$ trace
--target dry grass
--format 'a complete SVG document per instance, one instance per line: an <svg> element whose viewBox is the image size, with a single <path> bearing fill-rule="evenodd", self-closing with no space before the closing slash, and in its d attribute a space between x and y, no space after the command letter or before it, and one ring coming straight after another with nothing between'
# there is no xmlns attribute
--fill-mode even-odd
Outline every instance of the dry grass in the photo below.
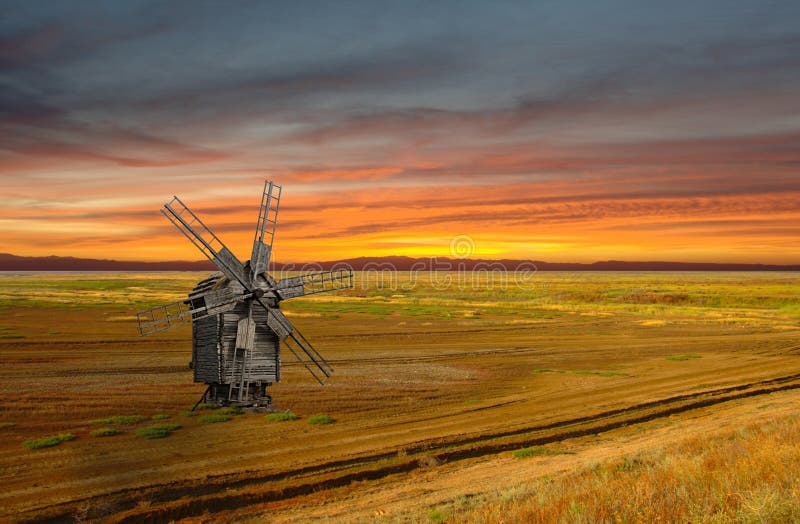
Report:
<svg viewBox="0 0 800 524"><path fill-rule="evenodd" d="M414 287L411 274L400 274L399 289L381 289L370 275L357 274L357 289L285 301L285 312L295 313L297 326L332 363L337 371L325 387L319 387L299 364L287 358L283 381L269 388L278 409L303 413L336 413L337 423L311 428L305 423L269 424L260 416L240 416L228 424L202 424L200 417L222 415L219 405L202 405L196 417L180 413L185 429L154 445L125 428L149 427L151 414L177 414L195 404L206 386L194 383L187 363L191 356L191 328L188 324L150 338L138 338L133 313L145 307L180 298L208 273L0 276L0 312L4 314L2 334L24 337L0 341L0 393L5 399L0 418L18 423L1 431L0 470L10 472L0 498L0 520L23 513L33 519L52 504L167 483L186 484L224 472L239 472L244 479L252 469L290 470L300 464L316 465L353 455L412 449L419 442L551 423L697 391L764 380L796 373L800 331L797 275L788 273L537 274L531 282L505 290L455 285L443 290L424 274ZM76 441L45 452L48 461L29 460L35 453L19 453L22 440L67 433L78 435ZM515 460L509 451L500 458L520 469L575 458L571 453ZM83 438L99 427L116 427L127 434L118 438ZM452 464L431 462L421 469L432 476ZM457 479L473 494L480 479L468 475ZM666 356L698 355L701 359L668 363ZM129 417L147 415L130 427L110 415ZM500 489L520 480L510 477L483 489ZM422 502L414 495L408 505L432 508L436 500ZM616 449L616 443L597 440L598 449ZM681 414L670 423L695 423ZM287 509L295 522L301 506ZM349 513L353 500L342 503Z"/></svg>
<svg viewBox="0 0 800 524"><path fill-rule="evenodd" d="M547 522L797 522L800 518L800 454L800 418L792 416L709 437L701 437L613 462L599 464L565 476L546 478L520 488L495 493L473 502L467 501L434 509L447 522Z"/></svg>

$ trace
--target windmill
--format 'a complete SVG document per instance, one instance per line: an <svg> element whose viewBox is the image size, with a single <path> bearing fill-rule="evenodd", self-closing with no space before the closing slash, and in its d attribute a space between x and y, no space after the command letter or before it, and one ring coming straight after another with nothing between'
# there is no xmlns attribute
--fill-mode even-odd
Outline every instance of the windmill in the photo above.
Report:
<svg viewBox="0 0 800 524"><path fill-rule="evenodd" d="M195 382L209 385L200 401L228 405L269 407L271 400L266 388L281 379L281 348L287 348L321 385L330 375L333 369L279 309L279 301L291 298L353 287L353 274L351 268L309 273L275 280L267 273L276 227L281 187L270 181L265 181L250 261L243 264L196 215L176 196L160 210L220 271L199 282L185 299L137 313L138 333L143 336L163 331L186 322L192 321L193 347L191 366Z"/></svg>

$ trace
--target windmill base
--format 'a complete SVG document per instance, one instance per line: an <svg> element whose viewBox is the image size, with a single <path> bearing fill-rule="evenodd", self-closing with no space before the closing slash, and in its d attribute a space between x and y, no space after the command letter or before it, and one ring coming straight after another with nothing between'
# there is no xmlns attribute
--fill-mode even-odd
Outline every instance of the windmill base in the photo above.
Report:
<svg viewBox="0 0 800 524"><path fill-rule="evenodd" d="M241 392L240 396L238 388L234 386L232 391L230 384L211 383L208 387L201 400L203 403L216 404L222 406L234 406L246 408L257 408L272 411L272 399L266 390L269 383L255 383Z"/></svg>

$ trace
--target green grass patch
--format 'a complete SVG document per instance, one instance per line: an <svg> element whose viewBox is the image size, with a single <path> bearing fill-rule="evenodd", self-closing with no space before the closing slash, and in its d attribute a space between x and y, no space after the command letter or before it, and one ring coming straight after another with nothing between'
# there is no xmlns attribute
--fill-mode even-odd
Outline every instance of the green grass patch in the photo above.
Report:
<svg viewBox="0 0 800 524"><path fill-rule="evenodd" d="M428 513L428 518L432 524L440 524L444 523L449 515L449 512L439 509L431 509Z"/></svg>
<svg viewBox="0 0 800 524"><path fill-rule="evenodd" d="M141 422L147 420L147 417L136 415L132 415L128 416L114 416L101 419L97 419L90 421L91 424L98 425L133 425Z"/></svg>
<svg viewBox="0 0 800 524"><path fill-rule="evenodd" d="M58 435L36 439L27 440L22 444L26 449L33 450L56 446L60 444L61 442L74 440L76 437L71 434L62 434Z"/></svg>
<svg viewBox="0 0 800 524"><path fill-rule="evenodd" d="M198 405L197 409L206 410L216 410L221 408L222 407L218 404L214 403L203 403L199 405Z"/></svg>
<svg viewBox="0 0 800 524"><path fill-rule="evenodd" d="M119 430L114 428L99 428L91 432L91 435L95 437L104 437L117 435L123 433Z"/></svg>
<svg viewBox="0 0 800 524"><path fill-rule="evenodd" d="M544 446L534 446L513 451L512 455L516 458L527 458L537 456L548 456L557 455L561 454L561 452L550 449Z"/></svg>
<svg viewBox="0 0 800 524"><path fill-rule="evenodd" d="M270 421L280 421L278 422L296 420L300 418L299 416L292 412L282 412L280 413L271 413L264 416L265 420Z"/></svg>
<svg viewBox="0 0 800 524"><path fill-rule="evenodd" d="M12 428L16 426L16 423L12 422L0 422L0 429L8 429Z"/></svg>
<svg viewBox="0 0 800 524"><path fill-rule="evenodd" d="M243 409L239 407L234 406L232 407L227 407L223 408L218 411L219 414L230 415L240 415L244 414L244 410Z"/></svg>
<svg viewBox="0 0 800 524"><path fill-rule="evenodd" d="M214 414L210 415L207 415L199 417L199 421L203 423L217 423L230 421L232 417L228 415L220 414Z"/></svg>
<svg viewBox="0 0 800 524"><path fill-rule="evenodd" d="M11 333L0 333L0 339L22 339L26 337L23 335Z"/></svg>
<svg viewBox="0 0 800 524"><path fill-rule="evenodd" d="M161 425L156 425L140 428L136 430L136 435L148 439L153 439L164 438L170 435L174 431L181 428L181 426L177 424L159 424Z"/></svg>
<svg viewBox="0 0 800 524"><path fill-rule="evenodd" d="M168 437L172 433L167 430L162 428L150 427L144 427L136 430L136 435L146 439L155 439Z"/></svg>
<svg viewBox="0 0 800 524"><path fill-rule="evenodd" d="M170 418L170 416L166 414L156 414L152 416L151 415L151 420L165 420Z"/></svg>
<svg viewBox="0 0 800 524"><path fill-rule="evenodd" d="M684 361L693 359L697 359L702 358L698 355L692 354L686 354L684 355L678 355L668 356L667 355L666 360L671 361Z"/></svg>
<svg viewBox="0 0 800 524"><path fill-rule="evenodd" d="M319 414L317 415L313 415L309 417L307 421L309 424L318 425L330 424L335 422L334 418L328 415L324 414Z"/></svg>
<svg viewBox="0 0 800 524"><path fill-rule="evenodd" d="M168 431L175 431L182 428L182 426L178 424L161 424L152 426L151 427L162 429L164 429Z"/></svg>
<svg viewBox="0 0 800 524"><path fill-rule="evenodd" d="M188 410L180 413L181 416L189 418L198 416L200 414L197 412Z"/></svg>

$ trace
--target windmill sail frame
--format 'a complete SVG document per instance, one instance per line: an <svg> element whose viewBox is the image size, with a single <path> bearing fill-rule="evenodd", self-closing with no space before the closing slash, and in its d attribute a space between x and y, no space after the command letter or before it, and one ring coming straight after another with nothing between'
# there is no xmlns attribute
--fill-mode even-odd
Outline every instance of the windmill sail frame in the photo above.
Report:
<svg viewBox="0 0 800 524"><path fill-rule="evenodd" d="M353 288L353 270L348 268L299 274L276 281L267 273L275 236L282 187L267 179L262 193L250 261L243 264L208 226L182 201L175 195L160 211L199 251L216 265L220 272L200 281L185 299L154 307L137 314L137 329L142 336L158 333L188 322L192 323L193 346L191 366L194 370L195 381L209 385L203 398L212 403L269 407L272 401L265 388L281 379L281 347L287 348L320 384L324 384L334 371L331 365L279 309L279 302L286 299Z"/></svg>

